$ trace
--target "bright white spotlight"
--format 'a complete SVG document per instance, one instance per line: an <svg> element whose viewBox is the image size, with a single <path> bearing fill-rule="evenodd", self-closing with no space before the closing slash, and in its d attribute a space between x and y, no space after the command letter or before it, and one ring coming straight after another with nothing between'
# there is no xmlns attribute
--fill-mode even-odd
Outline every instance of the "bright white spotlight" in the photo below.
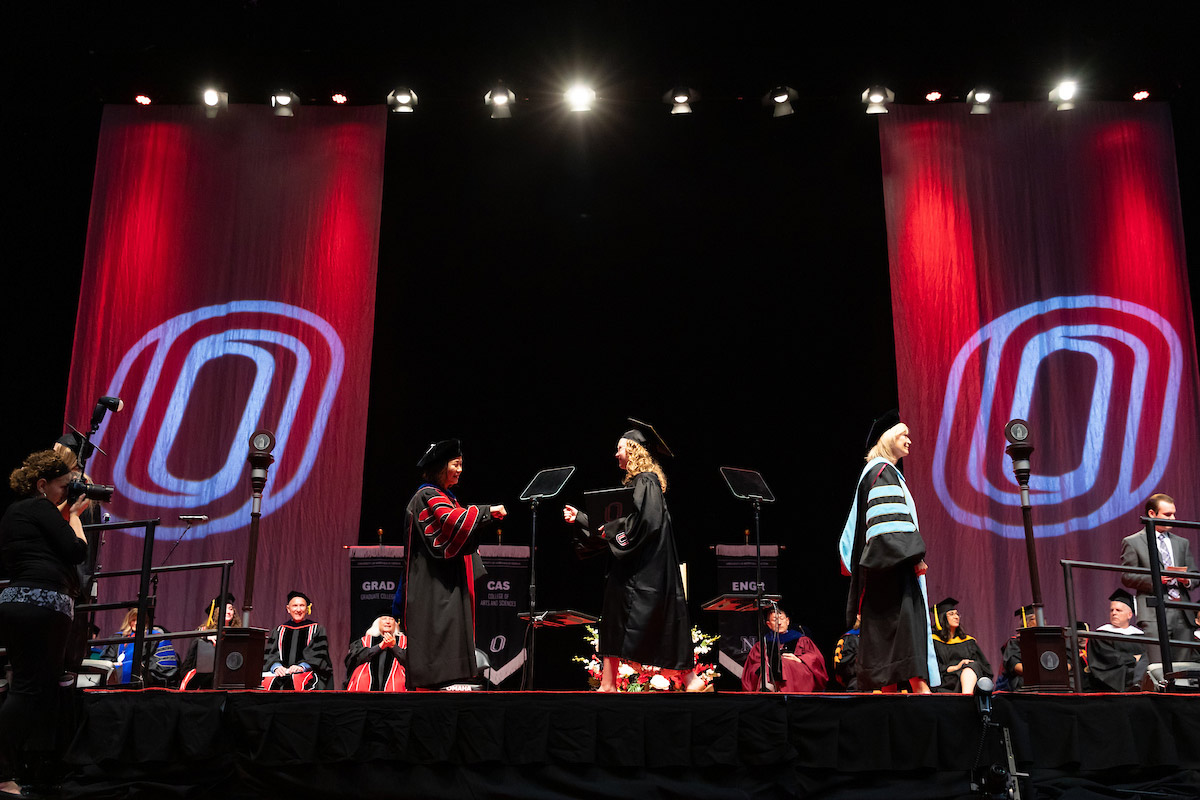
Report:
<svg viewBox="0 0 1200 800"><path fill-rule="evenodd" d="M1059 83L1054 89L1049 92L1048 99L1056 104L1057 111L1062 111L1069 110L1074 108L1074 99L1078 91L1078 85L1076 81L1072 80L1066 80Z"/></svg>
<svg viewBox="0 0 1200 800"><path fill-rule="evenodd" d="M417 94L413 91L405 87L400 87L388 94L387 103L393 112L400 113L413 113L418 102Z"/></svg>
<svg viewBox="0 0 1200 800"><path fill-rule="evenodd" d="M1136 91L1132 96L1133 100L1140 101L1148 99L1150 95L1148 91L1144 90Z"/></svg>
<svg viewBox="0 0 1200 800"><path fill-rule="evenodd" d="M590 111L597 97L596 93L592 88L579 84L568 89L564 94L569 110L579 112Z"/></svg>
<svg viewBox="0 0 1200 800"><path fill-rule="evenodd" d="M336 104L341 105L346 104L348 100L347 96L341 93L334 93L331 97L332 102Z"/></svg>
<svg viewBox="0 0 1200 800"><path fill-rule="evenodd" d="M925 99L929 102L936 102L942 99L942 94L937 91L931 91L925 95Z"/></svg>
<svg viewBox="0 0 1200 800"><path fill-rule="evenodd" d="M888 113L887 105L894 101L895 95L892 91L883 86L871 86L862 93L862 102L867 105L866 114L877 114Z"/></svg>
<svg viewBox="0 0 1200 800"><path fill-rule="evenodd" d="M228 93L213 88L209 88L203 91L202 99L205 106L206 115L209 119L216 117L219 112L228 108Z"/></svg>
<svg viewBox="0 0 1200 800"><path fill-rule="evenodd" d="M283 117L294 117L296 107L300 104L299 97L294 92L284 91L280 91L273 94L270 101L275 115Z"/></svg>
<svg viewBox="0 0 1200 800"><path fill-rule="evenodd" d="M495 119L512 118L512 107L515 102L515 93L502 83L498 83L496 87L484 95L484 103L491 108L490 118Z"/></svg>
<svg viewBox="0 0 1200 800"><path fill-rule="evenodd" d="M791 102L798 98L798 94L792 87L782 85L774 88L762 98L763 105L773 107L772 116L777 117L790 115L795 112Z"/></svg>
<svg viewBox="0 0 1200 800"><path fill-rule="evenodd" d="M150 105L152 101L148 95L144 94L139 94L134 97L136 103L142 105Z"/></svg>
<svg viewBox="0 0 1200 800"><path fill-rule="evenodd" d="M663 96L663 102L672 106L670 113L673 115L682 114L692 114L691 103L699 100L699 94L689 87L677 86L666 92Z"/></svg>
<svg viewBox="0 0 1200 800"><path fill-rule="evenodd" d="M990 104L993 98L993 94L989 89L981 88L971 89L967 96L967 101L970 106L970 114L990 114Z"/></svg>

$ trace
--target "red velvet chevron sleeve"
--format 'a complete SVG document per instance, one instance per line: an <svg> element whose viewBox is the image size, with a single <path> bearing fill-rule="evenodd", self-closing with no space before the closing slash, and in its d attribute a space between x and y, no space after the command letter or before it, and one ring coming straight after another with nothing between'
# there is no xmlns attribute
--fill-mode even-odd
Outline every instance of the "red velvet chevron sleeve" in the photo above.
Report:
<svg viewBox="0 0 1200 800"><path fill-rule="evenodd" d="M478 546L476 534L492 520L486 506L462 506L452 497L441 491L430 490L424 500L424 507L418 515L418 528L433 555L439 558L452 558L474 552Z"/></svg>

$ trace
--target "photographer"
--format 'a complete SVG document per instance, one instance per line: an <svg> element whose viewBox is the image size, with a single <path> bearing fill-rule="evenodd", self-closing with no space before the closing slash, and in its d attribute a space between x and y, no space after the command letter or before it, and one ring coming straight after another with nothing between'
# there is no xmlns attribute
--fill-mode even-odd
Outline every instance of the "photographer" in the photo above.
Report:
<svg viewBox="0 0 1200 800"><path fill-rule="evenodd" d="M80 517L90 503L85 494L69 502L67 485L77 476L74 452L46 450L32 453L10 476L10 487L23 498L11 504L0 521L0 557L12 582L0 594L0 639L8 648L13 677L7 699L0 711L0 792L21 792L15 779L27 780L30 773L19 750L23 740L26 757L52 766L55 759L58 680L63 670L64 650L72 621L78 578L75 566L86 558L87 544Z"/></svg>

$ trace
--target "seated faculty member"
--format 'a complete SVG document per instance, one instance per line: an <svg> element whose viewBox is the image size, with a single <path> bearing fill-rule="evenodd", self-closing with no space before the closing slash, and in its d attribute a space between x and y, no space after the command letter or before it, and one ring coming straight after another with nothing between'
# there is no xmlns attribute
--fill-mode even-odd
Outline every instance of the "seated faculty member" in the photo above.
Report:
<svg viewBox="0 0 1200 800"><path fill-rule="evenodd" d="M311 600L301 591L291 591L286 606L289 619L274 629L266 644L264 663L269 674L264 680L261 688L277 690L303 690L326 689L332 677L332 664L329 657L327 635L322 625L308 618L311 608Z"/></svg>

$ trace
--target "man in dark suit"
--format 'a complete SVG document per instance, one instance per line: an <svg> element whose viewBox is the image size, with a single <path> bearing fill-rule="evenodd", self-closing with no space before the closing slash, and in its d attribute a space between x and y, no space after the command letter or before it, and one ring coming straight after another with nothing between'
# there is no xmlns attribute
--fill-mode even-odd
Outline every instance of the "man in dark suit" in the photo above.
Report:
<svg viewBox="0 0 1200 800"><path fill-rule="evenodd" d="M1172 577L1171 570L1197 571L1188 540L1170 532L1170 524L1155 525L1156 541L1162 573L1162 579L1167 599L1190 601L1189 589L1194 588L1198 581ZM1153 591L1150 574L1122 573L1122 584L1137 593L1137 624L1149 637L1149 656L1152 661L1161 660L1156 642L1158 634L1156 610L1146 602ZM1150 564L1145 532L1141 530L1123 539L1121 561L1122 565L1148 568ZM1168 629L1171 639L1191 640L1194 624L1190 615L1185 610L1168 608L1166 614ZM1150 497L1146 504L1147 516L1170 520L1176 517L1175 501L1161 492ZM1195 652L1184 648L1172 648L1172 661L1197 660Z"/></svg>

